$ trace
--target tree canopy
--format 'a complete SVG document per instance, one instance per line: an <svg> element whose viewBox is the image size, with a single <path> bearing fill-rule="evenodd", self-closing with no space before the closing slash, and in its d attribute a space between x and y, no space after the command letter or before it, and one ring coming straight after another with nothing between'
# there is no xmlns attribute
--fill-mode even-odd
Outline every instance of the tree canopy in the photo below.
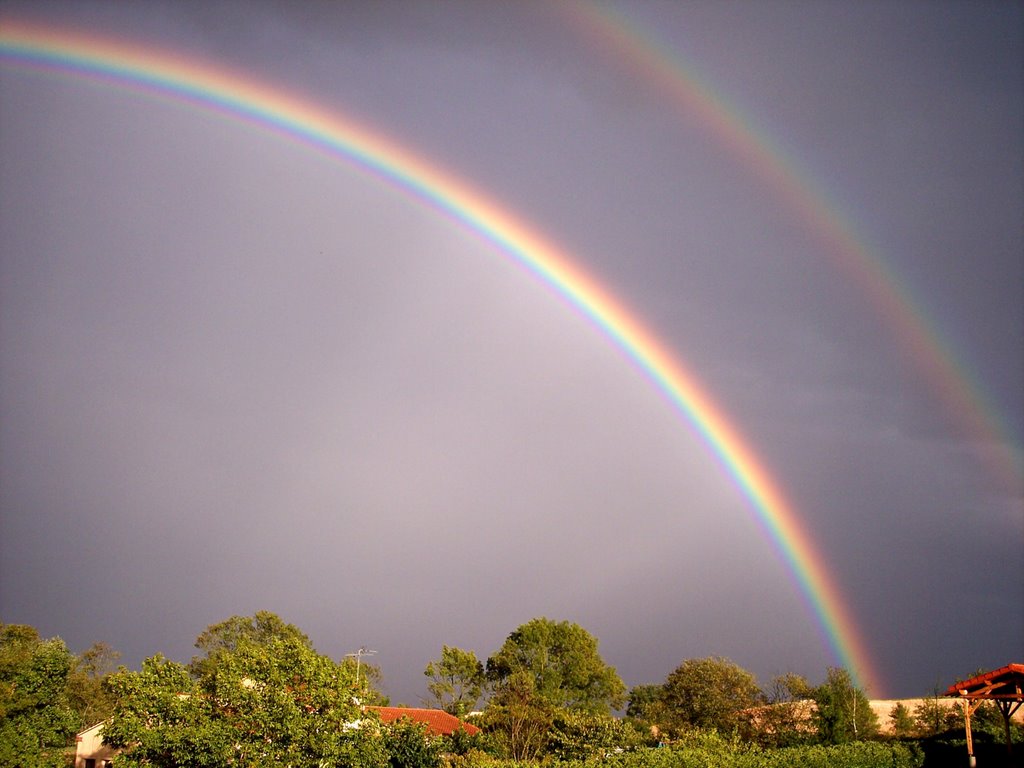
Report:
<svg viewBox="0 0 1024 768"><path fill-rule="evenodd" d="M662 686L655 684L641 684L630 689L626 714L629 718L653 724L657 723L661 716L663 710L662 691Z"/></svg>
<svg viewBox="0 0 1024 768"><path fill-rule="evenodd" d="M198 636L194 644L196 648L206 654L194 656L189 665L189 670L194 676L199 677L208 672L215 666L220 655L234 651L241 642L246 641L260 645L264 645L276 639L291 639L311 649L313 647L309 637L296 626L286 622L272 612L260 610L251 617L233 616L223 621L211 625Z"/></svg>
<svg viewBox="0 0 1024 768"><path fill-rule="evenodd" d="M474 652L444 645L440 659L429 662L423 673L430 679L427 687L432 697L428 703L436 704L451 714L462 717L474 708L484 691L486 680L484 666Z"/></svg>
<svg viewBox="0 0 1024 768"><path fill-rule="evenodd" d="M579 625L566 621L557 622L544 618L535 618L513 631L501 647L487 662L487 675L499 689L515 677L525 675L531 679L534 693L553 707L605 713L624 704L626 688L614 668L606 664L599 653L597 639Z"/></svg>
<svg viewBox="0 0 1024 768"><path fill-rule="evenodd" d="M357 687L353 676L330 658L317 654L302 637L288 633L259 642L247 637L238 638L230 649L220 648L215 665L206 666L197 678L184 666L157 655L144 661L141 672L123 670L109 679L117 704L110 722L104 729L105 742L124 750L117 763L134 768L143 766L166 767L181 765L220 767L231 765L274 764L313 768L322 764L377 767L383 760L380 741L352 725L364 717L356 700Z"/></svg>
<svg viewBox="0 0 1024 768"><path fill-rule="evenodd" d="M60 638L42 639L32 626L13 624L0 624L0 765L60 766L65 763L63 751L81 722L70 703L67 690L68 679L76 660Z"/></svg>
<svg viewBox="0 0 1024 768"><path fill-rule="evenodd" d="M664 706L664 715L671 726L706 728L729 732L740 724L740 712L753 706L758 702L760 692L754 676L730 660L721 656L687 660L677 667L666 679L662 687L662 702Z"/></svg>
<svg viewBox="0 0 1024 768"><path fill-rule="evenodd" d="M829 668L825 682L813 689L811 695L816 705L814 718L820 739L826 743L841 743L854 740L869 738L876 735L878 731L878 720L864 692L853 684L850 674L847 670L840 668Z"/></svg>
<svg viewBox="0 0 1024 768"><path fill-rule="evenodd" d="M68 678L68 694L71 705L78 714L82 725L87 726L103 721L109 716L113 708L113 701L105 685L105 680L113 671L120 654L104 642L96 642L78 656Z"/></svg>

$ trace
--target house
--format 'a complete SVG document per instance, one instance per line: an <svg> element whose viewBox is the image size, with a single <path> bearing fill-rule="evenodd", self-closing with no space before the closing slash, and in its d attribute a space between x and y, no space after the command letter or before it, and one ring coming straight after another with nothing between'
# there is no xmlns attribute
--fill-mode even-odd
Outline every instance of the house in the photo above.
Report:
<svg viewBox="0 0 1024 768"><path fill-rule="evenodd" d="M114 748L104 745L102 741L102 728L105 722L101 721L76 734L76 747L74 768L108 768L113 765L117 752Z"/></svg>
<svg viewBox="0 0 1024 768"><path fill-rule="evenodd" d="M461 721L456 717L442 710L434 709L399 707L366 706L365 710L375 712L383 723L392 723L406 719L416 723L425 725L429 736L451 735L459 730L463 730L469 735L475 735L481 732L477 726Z"/></svg>

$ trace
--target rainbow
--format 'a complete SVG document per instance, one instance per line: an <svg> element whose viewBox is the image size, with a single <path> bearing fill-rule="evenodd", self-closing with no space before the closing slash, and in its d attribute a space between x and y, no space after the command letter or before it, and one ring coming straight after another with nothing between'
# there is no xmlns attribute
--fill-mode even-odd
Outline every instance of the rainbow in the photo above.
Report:
<svg viewBox="0 0 1024 768"><path fill-rule="evenodd" d="M655 38L609 4L581 1L560 5L569 24L620 65L628 67L658 91L687 120L697 120L728 154L746 167L793 210L823 245L822 253L832 258L837 269L859 287L875 313L891 330L896 344L905 352L950 419L976 445L994 448L983 453L985 464L1001 488L1018 498L1024 485L1024 467L1021 463L1022 447L985 393L982 383L958 357L952 347L932 329L939 327L894 273L839 210L819 183L748 117L699 78L696 67L684 60L680 52L660 45Z"/></svg>
<svg viewBox="0 0 1024 768"><path fill-rule="evenodd" d="M883 689L860 633L838 587L800 523L793 506L746 440L699 384L695 376L607 290L582 271L564 251L489 197L401 146L343 116L212 63L69 30L10 19L0 21L0 58L16 64L87 76L124 87L159 93L243 120L359 166L434 207L516 261L554 289L627 354L691 424L749 502L794 577L833 654L859 684L878 694Z"/></svg>

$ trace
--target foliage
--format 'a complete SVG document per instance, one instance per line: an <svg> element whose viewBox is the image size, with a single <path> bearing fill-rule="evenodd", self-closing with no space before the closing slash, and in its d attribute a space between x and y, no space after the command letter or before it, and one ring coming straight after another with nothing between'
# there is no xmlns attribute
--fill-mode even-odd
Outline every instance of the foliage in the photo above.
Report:
<svg viewBox="0 0 1024 768"><path fill-rule="evenodd" d="M438 768L441 763L442 741L428 738L426 726L409 720L401 720L391 724L383 729L383 745L388 757L388 768Z"/></svg>
<svg viewBox="0 0 1024 768"><path fill-rule="evenodd" d="M121 654L105 643L99 642L94 644L77 657L70 673L67 688L69 701L83 726L89 726L102 721L109 717L113 710L114 702L103 681L113 672L115 663Z"/></svg>
<svg viewBox="0 0 1024 768"><path fill-rule="evenodd" d="M533 676L525 672L519 672L511 675L499 683L480 723L492 748L499 756L519 760L532 760L543 754L547 747L549 733L555 710L548 701L537 693Z"/></svg>
<svg viewBox="0 0 1024 768"><path fill-rule="evenodd" d="M924 755L916 746L893 742L853 742L841 745L808 745L779 749L764 749L733 737L726 737L714 731L689 730L677 743L659 748L640 748L611 754L600 761L609 768L922 768ZM508 760L485 760L478 763L455 763L451 768L479 768L524 768L532 764ZM586 768L595 762L578 760L546 761L545 768Z"/></svg>
<svg viewBox="0 0 1024 768"><path fill-rule="evenodd" d="M274 613L267 611L258 611L251 617L233 616L221 622L209 626L197 638L194 644L198 650L205 652L205 656L194 656L188 667L190 673L198 678L212 671L222 654L230 654L244 641L260 645L266 644L276 639L297 641L311 650L312 644L308 637L296 626L285 622Z"/></svg>
<svg viewBox="0 0 1024 768"><path fill-rule="evenodd" d="M715 729L729 734L741 724L741 712L757 705L760 691L753 675L726 658L709 657L685 661L668 676L662 687L662 699L668 724L678 729L692 728Z"/></svg>
<svg viewBox="0 0 1024 768"><path fill-rule="evenodd" d="M432 681L427 685L432 698L428 703L433 704L458 717L462 717L475 708L484 691L486 682L484 666L474 652L444 645L440 659L429 662L423 674Z"/></svg>
<svg viewBox="0 0 1024 768"><path fill-rule="evenodd" d="M908 708L901 702L897 702L892 708L889 714L892 724L893 734L898 737L903 737L911 735L915 732L916 726L915 722Z"/></svg>
<svg viewBox="0 0 1024 768"><path fill-rule="evenodd" d="M626 717L648 724L655 724L661 720L663 713L662 686L655 684L643 684L632 687L629 692Z"/></svg>
<svg viewBox="0 0 1024 768"><path fill-rule="evenodd" d="M441 750L443 754L449 757L454 756L466 756L476 753L483 753L486 747L486 737L479 732L471 733L463 727L448 735L440 737Z"/></svg>
<svg viewBox="0 0 1024 768"><path fill-rule="evenodd" d="M836 745L809 745L773 750L759 754L759 760L747 764L761 768L920 768L924 760L923 754L916 746L890 742L859 741Z"/></svg>
<svg viewBox="0 0 1024 768"><path fill-rule="evenodd" d="M0 624L0 765L41 767L62 765L64 761L63 751L80 723L67 697L67 681L74 663L74 657L60 638L42 640L35 629L26 625Z"/></svg>
<svg viewBox="0 0 1024 768"><path fill-rule="evenodd" d="M196 766L225 766L231 758L233 732L227 719L216 717L216 702L203 695L197 683L183 666L157 655L144 661L140 672L120 671L108 677L107 686L117 702L112 718L103 728L103 740L112 747L125 749L118 761L121 766L172 766L188 762Z"/></svg>
<svg viewBox="0 0 1024 768"><path fill-rule="evenodd" d="M767 749L713 732L695 730L688 732L679 742L660 748L647 747L611 754L600 761L602 765L611 768L922 768L924 756L916 746L893 742L853 742L841 745L808 745L779 749ZM472 768L525 768L534 764L500 759L473 763ZM544 762L545 768L585 768L594 765L594 761L574 760ZM451 768L470 768L469 763L455 763Z"/></svg>
<svg viewBox="0 0 1024 768"><path fill-rule="evenodd" d="M812 698L813 689L809 682L803 676L793 673L788 673L773 678L767 696L768 700L773 703L784 702L791 702L805 700Z"/></svg>
<svg viewBox="0 0 1024 768"><path fill-rule="evenodd" d="M748 737L763 747L785 747L811 742L815 734L813 719L814 705L811 699L811 686L803 676L790 673L774 677L764 697L765 705L748 710L742 729Z"/></svg>
<svg viewBox="0 0 1024 768"><path fill-rule="evenodd" d="M342 667L354 679L358 679L358 696L360 703L369 706L389 706L390 699L379 690L383 679L383 674L379 666L362 661L361 662L351 656L346 656L340 662Z"/></svg>
<svg viewBox="0 0 1024 768"><path fill-rule="evenodd" d="M825 682L813 689L812 694L816 707L814 718L819 738L827 744L836 744L874 737L878 732L878 721L863 691L853 685L852 678L847 670L839 668L829 668Z"/></svg>
<svg viewBox="0 0 1024 768"><path fill-rule="evenodd" d="M609 715L566 710L561 710L554 715L548 743L548 754L559 760L584 760L601 759L613 754L645 745L649 738L644 729L633 721L614 718Z"/></svg>
<svg viewBox="0 0 1024 768"><path fill-rule="evenodd" d="M960 722L959 708L953 705L951 701L940 697L937 690L934 695L924 699L914 708L913 717L919 736L933 736L957 727Z"/></svg>
<svg viewBox="0 0 1024 768"><path fill-rule="evenodd" d="M104 730L104 741L123 750L118 766L211 766L275 764L312 768L319 765L381 766L385 761L381 741L367 728L350 727L362 716L354 700L355 682L340 665L312 650L302 637L284 634L260 643L243 636L217 652L215 665L208 666L197 680L185 668L158 655L146 660L140 673L122 670L107 681L117 701L113 717Z"/></svg>
<svg viewBox="0 0 1024 768"><path fill-rule="evenodd" d="M527 675L533 679L533 694L554 708L563 708L605 713L624 704L625 687L614 668L606 664L598 653L598 640L579 625L566 621L557 622L544 618L535 618L513 631L498 651L487 660L487 673L490 680L499 686L518 676Z"/></svg>

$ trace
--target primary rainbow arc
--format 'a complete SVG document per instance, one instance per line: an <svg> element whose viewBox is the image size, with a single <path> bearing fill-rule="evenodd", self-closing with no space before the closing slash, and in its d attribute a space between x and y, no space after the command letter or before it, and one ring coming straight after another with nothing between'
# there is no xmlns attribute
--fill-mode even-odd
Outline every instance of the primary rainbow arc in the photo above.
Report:
<svg viewBox="0 0 1024 768"><path fill-rule="evenodd" d="M837 661L849 670L857 682L877 694L883 689L864 643L837 586L799 522L795 510L760 459L679 358L638 321L613 295L581 270L563 250L487 196L396 143L338 114L249 78L234 74L220 65L49 26L41 26L14 20L0 20L0 56L10 61L98 78L121 85L159 92L245 120L357 164L422 199L516 260L563 296L629 356L690 423L743 493L795 578Z"/></svg>

